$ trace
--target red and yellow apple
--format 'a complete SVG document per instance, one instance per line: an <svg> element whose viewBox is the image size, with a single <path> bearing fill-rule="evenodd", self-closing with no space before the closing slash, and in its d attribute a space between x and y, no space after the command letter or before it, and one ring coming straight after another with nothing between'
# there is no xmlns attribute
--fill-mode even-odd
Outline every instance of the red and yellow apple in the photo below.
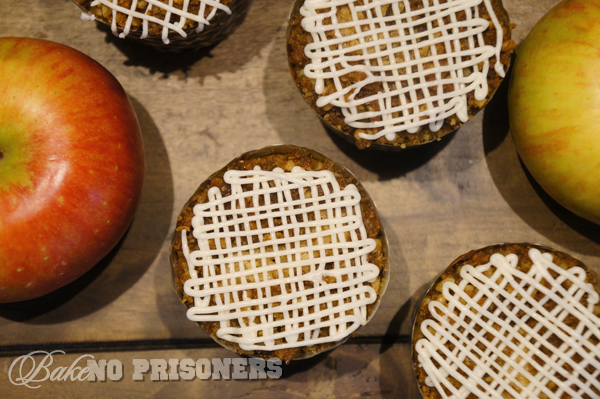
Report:
<svg viewBox="0 0 600 399"><path fill-rule="evenodd" d="M91 58L67 46L48 41L25 38L0 38L0 303L13 302L40 297L78 278L106 256L122 237L132 220L141 195L145 166L142 136L135 112L123 88L112 74Z"/></svg>
<svg viewBox="0 0 600 399"><path fill-rule="evenodd" d="M510 130L519 154L530 173L545 191L559 203L576 214L600 225L600 0L565 0L548 12L536 25L518 49L508 95Z"/></svg>

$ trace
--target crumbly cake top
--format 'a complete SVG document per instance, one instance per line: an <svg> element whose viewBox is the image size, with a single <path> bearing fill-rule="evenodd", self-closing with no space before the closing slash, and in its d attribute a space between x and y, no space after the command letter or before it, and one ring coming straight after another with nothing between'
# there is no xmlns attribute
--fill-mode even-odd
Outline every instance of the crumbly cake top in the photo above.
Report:
<svg viewBox="0 0 600 399"><path fill-rule="evenodd" d="M198 244L198 250L190 251L186 230L182 230L182 251L189 267L190 280L185 281L183 289L194 301L187 314L191 320L203 322L220 322L217 337L238 344L242 350L277 350L343 340L367 321L367 306L376 302L378 292L369 284L379 277L379 267L368 261L368 256L376 247L375 239L368 238L361 214L361 196L356 186L350 184L341 189L333 173L329 170L307 171L297 166L287 173L279 167L267 172L256 165L253 170L229 170L223 175L224 182L231 186L230 194L224 197L218 186L208 190L208 202L194 205L193 235Z"/></svg>
<svg viewBox="0 0 600 399"><path fill-rule="evenodd" d="M431 0L409 1L387 0L306 0L299 11L302 16L302 28L313 37L304 50L310 61L304 68L304 74L315 81L315 92L321 96L316 103L319 107L336 106L341 108L346 124L356 129L379 129L375 134L359 133L361 139L376 140L383 137L392 142L398 132L416 133L421 126L428 125L431 132L438 132L446 118L455 115L464 123L468 120L467 93L474 92L475 100L482 101L488 96L488 69L493 68L499 76L504 77L505 73L500 57L503 41L503 30L490 0ZM485 44L482 32L496 26L496 44ZM361 89L373 83L381 84L383 89L375 94L361 95ZM325 90L325 79L332 79L334 84Z"/></svg>
<svg viewBox="0 0 600 399"><path fill-rule="evenodd" d="M160 29L162 39L165 44L169 43L168 35L170 30L177 32L183 37L187 36L185 29L192 25L196 25L196 31L200 33L220 9L230 15L231 11L227 6L232 0L93 0L90 4L91 14L82 13L82 20L93 20L97 16L111 23L112 32L122 38L126 37L131 30L137 30L141 24L142 30L141 39L146 38L149 33L149 27L153 25L153 29ZM82 4L86 0L76 0L77 4ZM122 32L118 33L119 28Z"/></svg>
<svg viewBox="0 0 600 399"><path fill-rule="evenodd" d="M522 269L517 255L494 253L486 264L479 266L463 265L460 270L460 282L455 282L451 276L441 285L442 297L427 304L431 317L421 322L420 331L424 337L415 344L419 364L426 372L425 384L436 389L441 398L597 398L600 393L600 319L597 315L599 296L591 283L586 282L587 271L578 265L568 268L553 263L553 255L532 247L527 253L533 265L527 270Z"/></svg>

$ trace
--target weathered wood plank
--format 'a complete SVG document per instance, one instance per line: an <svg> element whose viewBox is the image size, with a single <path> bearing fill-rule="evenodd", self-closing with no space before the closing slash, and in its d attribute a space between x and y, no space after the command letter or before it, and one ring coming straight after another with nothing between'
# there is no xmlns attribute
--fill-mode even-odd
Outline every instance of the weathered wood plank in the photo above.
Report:
<svg viewBox="0 0 600 399"><path fill-rule="evenodd" d="M153 359L163 359L168 363L170 359L191 359L195 362L201 359L222 359L231 357L231 352L220 348L139 352L112 352L53 355L54 363L49 367L50 373L60 367L69 368L81 355L91 355L96 362L117 360L122 364L123 376L120 381L113 381L107 376L105 382L73 381L45 381L29 385L41 387L34 390L22 385L14 385L9 381L8 372L12 363L16 358L0 358L0 385L3 389L3 397L35 398L58 397L65 398L129 397L144 398L148 397L179 398L238 398L259 399L267 396L285 399L300 398L397 398L416 399L420 397L412 372L411 359L407 345L396 345L383 348L379 345L345 345L327 354L282 366L282 378L254 380L224 379L216 380L211 378L206 380L153 381L151 370L144 374L144 381L134 381L134 359L141 359L149 362ZM14 367L11 376L15 383L19 376L18 369ZM76 366L85 367L89 356L77 362ZM41 363L43 356L35 356L36 365ZM30 360L23 373L29 371L33 364ZM41 372L37 379L43 378L45 374ZM233 359L241 359L234 355Z"/></svg>
<svg viewBox="0 0 600 399"><path fill-rule="evenodd" d="M429 282L456 257L468 250L503 241L533 241L570 252L599 271L600 229L569 214L531 184L521 166L508 133L505 84L485 110L449 138L410 152L394 154L360 151L329 135L295 90L286 63L284 34L290 3L277 0L256 0L242 26L228 39L209 51L175 56L156 53L113 37L107 29L79 21L79 10L68 1L26 0L5 4L0 19L0 35L15 35L44 38L68 44L90 55L116 75L131 97L143 127L148 159L148 178L139 213L121 245L88 275L58 293L31 303L0 306L0 346L44 343L177 339L205 337L193 323L188 322L171 286L167 252L174 220L185 200L206 177L240 153L275 143L289 143L316 148L349 168L360 178L378 205L391 242L391 283L378 314L358 335L365 337L396 336L409 333L412 308ZM506 0L505 5L517 26L514 38L520 42L533 25L557 0Z"/></svg>

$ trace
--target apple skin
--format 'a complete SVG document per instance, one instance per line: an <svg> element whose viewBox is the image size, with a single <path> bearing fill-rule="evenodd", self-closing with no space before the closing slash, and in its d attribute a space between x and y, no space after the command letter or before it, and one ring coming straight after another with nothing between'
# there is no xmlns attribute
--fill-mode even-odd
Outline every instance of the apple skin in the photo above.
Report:
<svg viewBox="0 0 600 399"><path fill-rule="evenodd" d="M508 95L510 130L520 157L531 174L544 190L560 204L574 213L592 222L600 224L600 0L567 0L560 3L547 13L536 25L524 41L518 51Z"/></svg>
<svg viewBox="0 0 600 399"><path fill-rule="evenodd" d="M26 38L0 38L0 303L20 301L42 296L73 281L98 263L119 241L131 223L141 195L145 166L142 136L135 112L123 88L112 74L91 58L67 46L49 41Z"/></svg>

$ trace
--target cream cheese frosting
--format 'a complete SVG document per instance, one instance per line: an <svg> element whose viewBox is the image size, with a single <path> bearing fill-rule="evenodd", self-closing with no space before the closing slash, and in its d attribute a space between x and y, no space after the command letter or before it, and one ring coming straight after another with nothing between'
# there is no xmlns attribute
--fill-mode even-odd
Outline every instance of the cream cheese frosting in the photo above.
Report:
<svg viewBox="0 0 600 399"><path fill-rule="evenodd" d="M310 61L304 68L304 74L315 81L315 92L320 95L316 106L334 105L341 108L346 124L357 129L382 129L375 134L360 133L361 138L373 140L384 137L391 142L400 131L416 133L421 126L429 125L431 131L438 132L446 118L455 114L462 123L468 121L467 106L467 93L474 92L475 100L482 101L488 94L487 77L491 59L495 60L493 68L502 78L506 74L499 59L503 40L503 32L490 0L422 0L423 7L412 9L409 0L306 0L299 11L303 17L302 28L312 35L313 42L306 45L305 52ZM496 41L495 46L485 45L482 33L490 27L490 21L479 16L479 7L483 3L496 29ZM362 88L374 82L381 82L384 90L374 95L356 96ZM346 82L349 73L360 73L365 77L352 85ZM335 87L333 92L324 92L326 79L332 79ZM372 102L376 102L376 106L368 106ZM376 121L364 121L373 117Z"/></svg>
<svg viewBox="0 0 600 399"><path fill-rule="evenodd" d="M134 18L141 20L142 30L141 39L148 37L148 25L150 21L162 26L162 31L161 38L165 44L169 44L168 34L170 30L177 32L184 37L188 37L183 28L188 20L195 21L197 25L196 31L200 33L214 16L218 10L222 10L228 14L231 14L231 10L226 6L220 3L220 0L200 0L199 8L197 13L193 13L189 12L190 0L183 0L182 10L173 5L174 0L169 0L165 2L158 0L132 0L130 7L124 7L118 4L118 0L95 0L90 4L90 8L97 6L105 6L112 10L112 18L111 29L114 34L122 38L126 37L130 32L132 23ZM118 33L117 20L117 13L125 14L127 18L125 25L121 33ZM165 10L165 16L164 20L148 14L152 8L159 8ZM93 20L96 16L82 13L82 20ZM180 17L177 22L171 24L170 20L172 15ZM213 7L205 19L204 15L208 6ZM138 4L144 3L145 7L142 13L138 8Z"/></svg>
<svg viewBox="0 0 600 399"><path fill-rule="evenodd" d="M379 267L367 261L367 254L376 248L375 240L368 238L362 219L360 205L361 196L355 185L348 185L341 190L332 171L306 171L296 165L290 173L277 168L272 171L263 171L258 166L249 171L228 170L223 180L231 186L231 194L224 197L216 186L208 190L208 203L194 205L193 234L200 249L190 252L186 230L182 232L182 247L191 278L184 283L184 292L194 298L194 306L187 311L189 320L220 322L217 337L238 344L244 350L275 350L343 340L368 320L367 305L376 302L377 292L367 283L375 281L379 274Z"/></svg>
<svg viewBox="0 0 600 399"><path fill-rule="evenodd" d="M421 323L421 331L425 337L417 342L415 347L420 365L427 374L426 384L437 389L443 398L465 398L471 393L481 398L504 398L503 392L515 398L561 398L564 393L576 399L585 394L596 398L600 387L600 319L594 313L594 307L599 301L599 296L592 285L586 282L586 271L579 266L566 270L556 265L551 254L532 248L528 254L533 264L527 273L517 270L518 258L513 254L506 256L494 253L487 264L476 267L464 265L459 273L462 279L459 284L448 281L443 284L442 291L446 304L434 300L427 305L434 318ZM477 289L473 298L464 291L468 285ZM565 324L574 317L578 320L575 327ZM461 384L459 389L449 381L450 376ZM494 273L489 277L483 274L491 268Z"/></svg>

